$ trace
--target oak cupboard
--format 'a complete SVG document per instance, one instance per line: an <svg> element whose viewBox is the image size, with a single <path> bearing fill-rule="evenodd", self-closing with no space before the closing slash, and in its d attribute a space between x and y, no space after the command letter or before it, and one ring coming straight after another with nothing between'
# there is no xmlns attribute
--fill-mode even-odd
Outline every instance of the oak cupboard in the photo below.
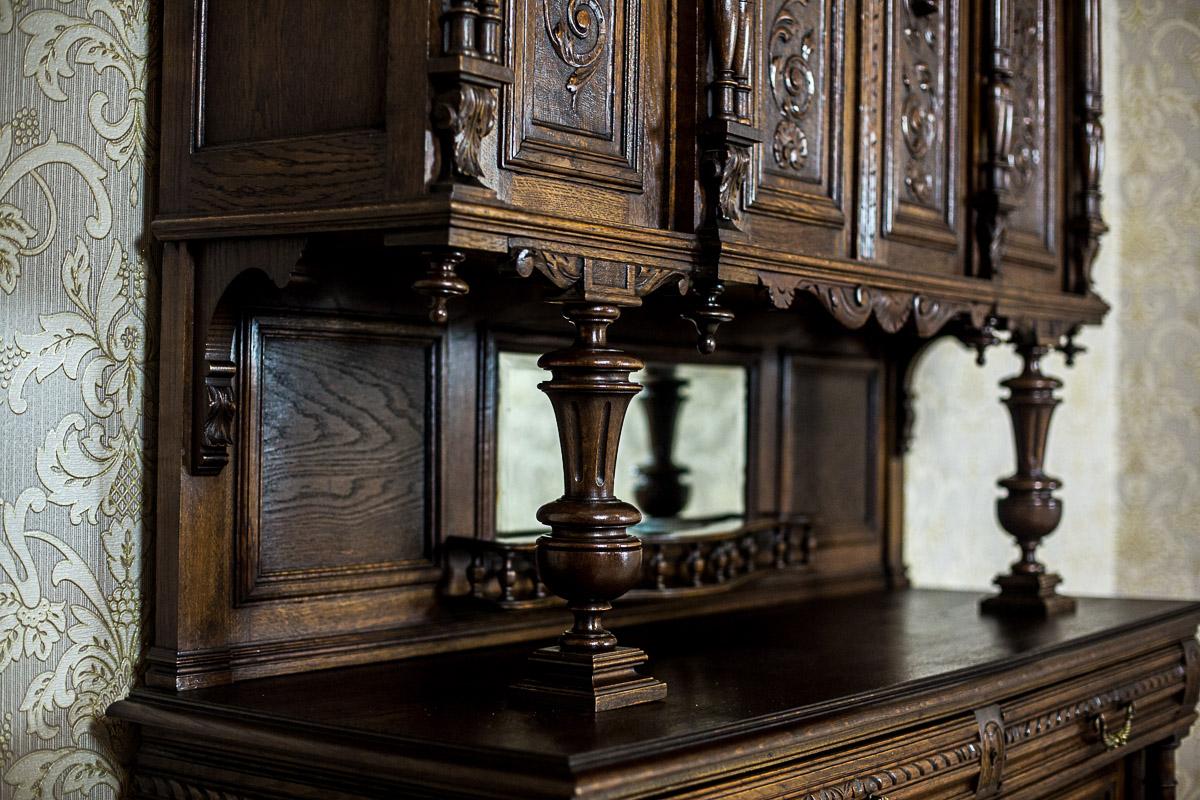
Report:
<svg viewBox="0 0 1200 800"><path fill-rule="evenodd" d="M254 0L167 0L162 13L160 188L153 232L163 243L154 638L143 686L110 710L141 729L132 789L136 797L889 798L1173 797L1174 749L1193 723L1200 685L1199 604L1067 598L1036 550L1064 513L1045 448L1060 381L1043 370L1050 351L1076 358L1075 332L1106 314L1090 271L1105 224L1099 213L1103 142L1098 0ZM924 347L952 335L978 351L1013 345L1024 369L1004 382L1017 459L996 511L1020 552L990 597L909 589L902 557L904 458L913 426L908 381ZM745 409L735 438L742 500L733 514L689 518L686 498L712 492L714 479L677 460L681 413L705 416L705 402L675 367L708 363L739 370ZM561 452L562 489L535 478L533 444L498 436L503 354L538 353ZM520 536L497 526L497 503L501 447L545 501ZM639 391L650 450L632 498L615 493L625 413ZM544 400L526 410L550 424Z"/></svg>

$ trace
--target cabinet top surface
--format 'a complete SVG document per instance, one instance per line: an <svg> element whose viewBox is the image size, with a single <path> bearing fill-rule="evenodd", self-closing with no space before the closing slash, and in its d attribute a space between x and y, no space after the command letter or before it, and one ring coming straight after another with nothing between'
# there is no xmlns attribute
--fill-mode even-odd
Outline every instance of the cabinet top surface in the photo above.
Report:
<svg viewBox="0 0 1200 800"><path fill-rule="evenodd" d="M619 631L623 642L643 647L654 654L650 672L671 686L666 702L592 715L519 708L505 701L505 687L520 676L528 645L273 678L175 694L141 690L136 699L158 706L183 705L218 716L256 722L327 741L341 737L374 740L394 752L407 748L464 751L581 769L752 733L812 726L869 706L878 718L911 711L926 697L946 698L985 681L1010 680L1008 691L1022 691L1021 680L1042 686L1163 643L1200 623L1200 603L1081 598L1077 613L1041 621L1015 621L979 616L975 592L911 590L805 602L764 611L659 623ZM967 707L998 701L997 688L984 689Z"/></svg>

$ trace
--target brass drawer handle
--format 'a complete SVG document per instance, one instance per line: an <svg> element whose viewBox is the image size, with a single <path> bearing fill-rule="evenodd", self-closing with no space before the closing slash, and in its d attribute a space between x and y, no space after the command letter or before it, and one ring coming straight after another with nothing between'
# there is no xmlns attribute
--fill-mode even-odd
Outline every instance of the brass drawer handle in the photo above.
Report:
<svg viewBox="0 0 1200 800"><path fill-rule="evenodd" d="M1124 746L1128 743L1131 737L1133 721L1135 714L1135 704L1131 701L1125 711L1123 724L1117 731L1110 733L1102 712L1097 714L1094 719L1093 726L1105 746L1106 750L1114 750Z"/></svg>

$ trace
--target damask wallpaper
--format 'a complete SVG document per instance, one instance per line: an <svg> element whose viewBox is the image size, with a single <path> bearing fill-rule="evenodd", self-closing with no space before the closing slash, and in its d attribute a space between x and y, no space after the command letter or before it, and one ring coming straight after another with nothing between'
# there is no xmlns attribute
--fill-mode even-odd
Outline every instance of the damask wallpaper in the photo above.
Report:
<svg viewBox="0 0 1200 800"><path fill-rule="evenodd" d="M1106 135L1105 216L1112 229L1102 244L1096 284L1114 308L1104 327L1086 331L1084 342L1090 349L1071 371L1052 359L1050 372L1064 379L1063 405L1056 411L1048 451L1048 470L1064 479L1065 521L1044 547L1045 560L1064 575L1067 592L1200 598L1200 156L1200 3L1184 0L1106 0L1103 4ZM1016 370L1012 354L992 356L986 370L969 370L970 355L950 342L933 347L917 373L917 440L907 465L907 559L917 584L985 589L993 574L1013 560L1015 549L996 525L991 503L996 479L1013 471L1007 419L996 381ZM1200 799L1200 736L1192 735L1180 749L1180 798Z"/></svg>
<svg viewBox="0 0 1200 800"><path fill-rule="evenodd" d="M153 377L152 307L155 254L145 231L152 184L145 155L152 151L153 43L150 0L0 0L0 798L118 797L129 744L123 731L104 721L101 710L131 686L145 635L142 568L152 515ZM1091 350L1073 371L1054 366L1067 382L1050 445L1049 467L1066 480L1067 519L1045 549L1074 592L1200 596L1200 203L1200 4L1183 0L1106 0L1106 216L1114 229L1105 242L1097 282L1115 308L1107 326L1085 334ZM917 583L981 587L1012 558L1012 548L993 522L994 479L1011 471L1008 424L995 381L1015 368L1015 358L995 354L986 370L971 370L968 355L948 342L931 351L917 378L918 439L909 463L908 556ZM1200 736L1184 745L1181 797L1200 798Z"/></svg>
<svg viewBox="0 0 1200 800"><path fill-rule="evenodd" d="M142 647L144 624L141 579L151 495L148 384L147 297L151 297L153 253L146 238L148 126L151 0L0 0L0 442L0 798L118 797L128 745L125 732L102 719L103 709L129 689Z"/></svg>

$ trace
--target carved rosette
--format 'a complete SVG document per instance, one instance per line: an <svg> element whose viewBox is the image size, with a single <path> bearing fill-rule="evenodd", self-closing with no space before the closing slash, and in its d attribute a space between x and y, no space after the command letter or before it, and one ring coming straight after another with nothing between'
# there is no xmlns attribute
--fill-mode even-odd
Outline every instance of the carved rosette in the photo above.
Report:
<svg viewBox="0 0 1200 800"><path fill-rule="evenodd" d="M809 112L818 93L813 61L817 44L815 24L811 16L820 9L811 9L809 0L784 0L773 18L769 46L769 82L773 104L778 116L772 135L772 154L776 167L785 171L803 172L809 157L809 136L805 127L810 124Z"/></svg>
<svg viewBox="0 0 1200 800"><path fill-rule="evenodd" d="M498 89L513 82L512 71L500 63L503 20L499 0L450 0L441 18L442 34L442 56L431 60L429 74L434 90L431 119L433 130L439 142L441 167L435 186L447 191L458 185L485 188L482 179L486 172L481 160L484 140L496 127Z"/></svg>

